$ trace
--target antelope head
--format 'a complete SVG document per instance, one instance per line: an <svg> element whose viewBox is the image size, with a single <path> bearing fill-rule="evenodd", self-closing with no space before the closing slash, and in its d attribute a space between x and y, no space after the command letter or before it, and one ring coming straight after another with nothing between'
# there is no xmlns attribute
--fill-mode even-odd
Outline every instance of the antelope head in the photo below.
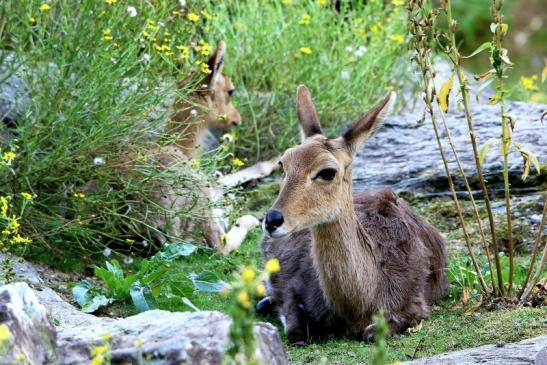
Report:
<svg viewBox="0 0 547 365"><path fill-rule="evenodd" d="M270 237L278 238L294 232L321 224L335 221L341 213L352 207L352 172L351 165L353 157L362 143L381 125L395 99L395 93L390 93L381 101L356 122L342 135L337 138L329 139L324 134L309 91L302 85L297 88L297 113L302 136L301 144L285 151L280 160L280 166L284 174L279 195L272 208L268 211L264 220L264 229Z"/></svg>

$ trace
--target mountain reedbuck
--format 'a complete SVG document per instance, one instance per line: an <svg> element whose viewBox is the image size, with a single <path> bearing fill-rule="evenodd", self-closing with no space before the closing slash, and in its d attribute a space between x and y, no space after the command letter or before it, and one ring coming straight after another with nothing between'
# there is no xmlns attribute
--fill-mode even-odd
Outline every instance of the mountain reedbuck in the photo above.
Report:
<svg viewBox="0 0 547 365"><path fill-rule="evenodd" d="M157 188L153 198L163 209L163 214L152 217L152 223L159 231L156 236L160 243L166 243L167 236L179 237L194 230L196 226L200 228L208 244L225 253L237 248L243 240L248 231L258 225L257 218L248 215L240 217L230 231L226 232L225 212L219 209L211 209L209 205L219 200L223 194L223 187L232 187L246 181L268 175L276 166L277 160L263 162L221 178L217 186L201 186L197 199L190 196L188 188L178 186L174 184L164 184ZM188 160L199 155L207 129L212 128L223 131L241 123L241 117L231 100L235 88L230 79L222 73L226 48L225 43L221 41L208 63L211 72L202 80L198 89L189 95L188 100L181 100L175 106L175 110L167 126L167 131L173 138L173 142L153 152L162 169L172 169L178 175L192 173L197 180L204 178L199 172L193 172L184 166ZM198 204L197 213L203 217L198 220L181 219L178 213ZM177 86L181 87L188 81L184 80Z"/></svg>
<svg viewBox="0 0 547 365"><path fill-rule="evenodd" d="M440 233L412 210L405 201L389 190L352 191L352 159L361 144L380 126L395 98L392 92L339 137L332 140L324 136L311 96L306 87L300 86L297 91L297 111L303 138L301 145L286 150L280 162L284 175L279 196L272 208L268 211L263 224L266 236L262 244L265 259L279 258L282 270L271 277L267 298L259 303L258 310L275 309L281 315L289 341L298 343L335 336L350 336L369 341L374 338L375 330L372 320L374 314L383 311L389 324L389 335L409 329L428 316L431 303L443 297L447 288L445 247Z"/></svg>

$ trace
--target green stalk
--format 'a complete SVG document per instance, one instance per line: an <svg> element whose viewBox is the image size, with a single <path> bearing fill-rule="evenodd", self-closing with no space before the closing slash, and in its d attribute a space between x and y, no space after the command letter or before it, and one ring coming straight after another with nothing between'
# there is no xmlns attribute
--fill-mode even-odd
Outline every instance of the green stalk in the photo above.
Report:
<svg viewBox="0 0 547 365"><path fill-rule="evenodd" d="M504 287L499 249L495 223L488 192L479 158L479 153L475 136L475 132L471 113L468 100L469 96L466 78L461 68L461 57L458 51L454 31L452 27L455 22L452 16L451 4L451 0L446 0L446 6L448 19L450 38L450 46L453 58L451 58L460 84L460 88L462 96L465 115L468 125L478 179L482 191L489 222L494 252L498 283L499 293L502 297L504 294Z"/></svg>

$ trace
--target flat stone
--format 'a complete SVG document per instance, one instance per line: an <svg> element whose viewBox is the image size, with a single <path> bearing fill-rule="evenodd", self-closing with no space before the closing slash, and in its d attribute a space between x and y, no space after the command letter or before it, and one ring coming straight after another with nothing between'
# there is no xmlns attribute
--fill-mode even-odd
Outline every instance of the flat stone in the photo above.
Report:
<svg viewBox="0 0 547 365"><path fill-rule="evenodd" d="M422 124L417 122L423 117L419 113L389 117L386 122L358 153L354 160L353 167L354 189L389 187L398 191L409 191L421 193L425 195L449 195L447 179L435 138L431 122L428 117ZM546 104L515 102L506 102L506 114L515 117L516 125L513 134L513 140L518 142L526 149L533 152L540 161L547 162L547 144L544 137L547 133L547 125L542 125L540 118L547 108ZM447 123L464 169L468 174L472 189L478 191L479 187L474 177L476 169L471 146L469 140L469 130L463 111L452 111L447 116ZM471 107L479 149L490 138L499 137L501 133L500 118L500 110L498 105L476 105ZM538 178L534 176L535 171L531 172L525 184L520 178L523 168L523 159L519 153L511 153L509 157L510 177L513 191L528 192L533 191L547 179L545 174ZM499 153L499 146L491 147L484 163L484 172L493 193L502 191L502 159ZM454 158L449 157L449 169L455 174L457 167ZM458 177L455 188L460 191L465 191L462 182ZM446 136L440 118L436 118L442 135ZM447 156L452 156L445 140L444 147Z"/></svg>
<svg viewBox="0 0 547 365"><path fill-rule="evenodd" d="M545 354L547 347L547 336L542 336L514 343L507 343L503 346L491 345L487 345L478 347L440 355L414 361L402 362L406 365L473 365L478 364L501 365L547 365L547 358Z"/></svg>

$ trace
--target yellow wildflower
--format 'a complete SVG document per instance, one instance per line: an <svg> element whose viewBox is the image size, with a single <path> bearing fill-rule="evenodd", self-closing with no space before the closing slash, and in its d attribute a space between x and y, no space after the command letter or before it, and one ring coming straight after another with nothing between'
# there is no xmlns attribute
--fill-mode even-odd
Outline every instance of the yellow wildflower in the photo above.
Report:
<svg viewBox="0 0 547 365"><path fill-rule="evenodd" d="M108 28L103 30L103 37L105 41L111 41L113 38L111 34L111 29Z"/></svg>
<svg viewBox="0 0 547 365"><path fill-rule="evenodd" d="M403 35L399 34L395 34L390 36L391 40L392 40L396 43L400 44L404 43L405 39Z"/></svg>
<svg viewBox="0 0 547 365"><path fill-rule="evenodd" d="M138 339L133 342L134 347L138 348L142 347L142 346L144 343L144 341L140 339Z"/></svg>
<svg viewBox="0 0 547 365"><path fill-rule="evenodd" d="M104 364L104 357L103 355L100 355L96 356L91 360L90 365L100 365Z"/></svg>
<svg viewBox="0 0 547 365"><path fill-rule="evenodd" d="M199 19L200 18L198 14L191 12L187 14L188 21L189 20L193 22L197 22Z"/></svg>
<svg viewBox="0 0 547 365"><path fill-rule="evenodd" d="M101 355L105 353L107 349L107 347L105 346L96 346L90 350L90 352L92 356Z"/></svg>
<svg viewBox="0 0 547 365"><path fill-rule="evenodd" d="M20 227L20 223L18 221L17 217L14 215L13 215L8 224L7 229L12 231L13 233L17 233Z"/></svg>
<svg viewBox="0 0 547 365"><path fill-rule="evenodd" d="M201 167L201 163L200 160L196 159L192 160L191 164L192 168L197 169L199 169Z"/></svg>
<svg viewBox="0 0 547 365"><path fill-rule="evenodd" d="M0 324L0 343L7 341L11 339L11 334L9 328L6 324Z"/></svg>
<svg viewBox="0 0 547 365"><path fill-rule="evenodd" d="M328 4L329 0L317 0L317 4L320 6L324 6Z"/></svg>
<svg viewBox="0 0 547 365"><path fill-rule="evenodd" d="M282 0L282 3L285 5L291 5L293 4L293 0Z"/></svg>
<svg viewBox="0 0 547 365"><path fill-rule="evenodd" d="M80 199L85 199L86 196L85 193L81 192L77 192L73 194L74 197Z"/></svg>
<svg viewBox="0 0 547 365"><path fill-rule="evenodd" d="M383 28L383 25L379 23L376 23L370 26L372 27L370 28L371 32L375 35L379 33Z"/></svg>
<svg viewBox="0 0 547 365"><path fill-rule="evenodd" d="M272 258L266 262L265 269L265 271L269 274L271 274L276 273L280 271L280 263L278 259L276 258Z"/></svg>
<svg viewBox="0 0 547 365"><path fill-rule="evenodd" d="M519 82L522 87L529 91L533 91L537 90L537 84L536 86L537 77L536 75L532 75L534 76L528 77L524 76L520 77Z"/></svg>
<svg viewBox="0 0 547 365"><path fill-rule="evenodd" d="M256 295L259 297L264 297L266 293L266 289L263 283L261 283L257 285L256 290Z"/></svg>
<svg viewBox="0 0 547 365"><path fill-rule="evenodd" d="M101 337L104 341L110 341L112 338L112 334L108 332L104 333Z"/></svg>
<svg viewBox="0 0 547 365"><path fill-rule="evenodd" d="M312 52L311 48L307 47L302 47L299 49L301 53L308 55L310 55Z"/></svg>
<svg viewBox="0 0 547 365"><path fill-rule="evenodd" d="M245 283L250 283L254 280L255 276L255 273L253 269L248 267L244 269L242 273L242 277Z"/></svg>
<svg viewBox="0 0 547 365"><path fill-rule="evenodd" d="M14 160L15 160L17 156L16 153L12 152L4 152L2 157L5 162L10 163Z"/></svg>
<svg viewBox="0 0 547 365"><path fill-rule="evenodd" d="M206 57L210 55L212 48L210 44L203 40L200 40L199 45L198 45L194 48L204 56Z"/></svg>
<svg viewBox="0 0 547 365"><path fill-rule="evenodd" d="M243 290L239 292L237 298L238 301L242 306L243 307L247 309L250 308L251 305L250 298L246 290Z"/></svg>
<svg viewBox="0 0 547 365"><path fill-rule="evenodd" d="M200 67L200 69L202 73L207 74L211 73L211 71L208 64L207 63L200 60L199 60L195 63L198 64Z"/></svg>
<svg viewBox="0 0 547 365"><path fill-rule="evenodd" d="M404 0L392 0L392 4L396 7L399 7L404 5Z"/></svg>
<svg viewBox="0 0 547 365"><path fill-rule="evenodd" d="M299 21L299 24L302 25L308 25L310 23L311 19L310 15L306 13L303 13Z"/></svg>
<svg viewBox="0 0 547 365"><path fill-rule="evenodd" d="M36 24L36 20L35 18L31 16L30 18L29 16L29 23L32 25Z"/></svg>
<svg viewBox="0 0 547 365"><path fill-rule="evenodd" d="M24 199L29 200L31 200L33 197L33 195L27 192L22 192L21 195Z"/></svg>
<svg viewBox="0 0 547 365"><path fill-rule="evenodd" d="M233 165L237 167L241 167L245 165L245 163L240 159L236 157L232 159L232 165Z"/></svg>
<svg viewBox="0 0 547 365"><path fill-rule="evenodd" d="M7 217L7 212L9 207L9 203L7 198L5 197L0 197L0 204L1 202L0 211L0 215L5 218Z"/></svg>
<svg viewBox="0 0 547 365"><path fill-rule="evenodd" d="M135 240L131 239L127 239L125 240L127 244L131 245L135 243Z"/></svg>
<svg viewBox="0 0 547 365"><path fill-rule="evenodd" d="M39 8L40 11L45 12L49 11L51 8L49 4L45 3L43 3Z"/></svg>
<svg viewBox="0 0 547 365"><path fill-rule="evenodd" d="M27 237L23 237L18 234L11 239L12 243L18 244L31 243L32 243L32 239L31 239Z"/></svg>
<svg viewBox="0 0 547 365"><path fill-rule="evenodd" d="M182 16L182 12L176 10L172 12L172 15L178 17Z"/></svg>
<svg viewBox="0 0 547 365"><path fill-rule="evenodd" d="M105 4L106 3L109 5L113 5L118 1L116 0L105 0Z"/></svg>
<svg viewBox="0 0 547 365"><path fill-rule="evenodd" d="M180 51L180 58L183 60L188 60L189 58L189 47L184 46L180 45L176 45L178 46L174 47Z"/></svg>
<svg viewBox="0 0 547 365"><path fill-rule="evenodd" d="M27 359L25 354L21 353L17 355L15 359L20 362L26 362Z"/></svg>

